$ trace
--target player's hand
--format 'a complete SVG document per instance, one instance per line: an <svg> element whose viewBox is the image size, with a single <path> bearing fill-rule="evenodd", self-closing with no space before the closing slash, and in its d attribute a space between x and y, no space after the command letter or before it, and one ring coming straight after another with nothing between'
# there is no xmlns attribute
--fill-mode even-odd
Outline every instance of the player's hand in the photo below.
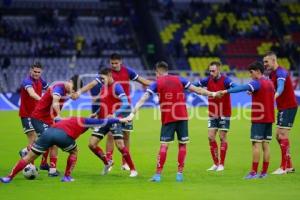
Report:
<svg viewBox="0 0 300 200"><path fill-rule="evenodd" d="M216 97L218 98L222 98L223 97L225 93L222 92L224 91L219 91L217 92L216 93Z"/></svg>
<svg viewBox="0 0 300 200"><path fill-rule="evenodd" d="M274 98L276 100L278 97L279 95L276 91Z"/></svg>
<svg viewBox="0 0 300 200"><path fill-rule="evenodd" d="M252 92L248 91L247 90L247 94L251 96L252 94Z"/></svg>

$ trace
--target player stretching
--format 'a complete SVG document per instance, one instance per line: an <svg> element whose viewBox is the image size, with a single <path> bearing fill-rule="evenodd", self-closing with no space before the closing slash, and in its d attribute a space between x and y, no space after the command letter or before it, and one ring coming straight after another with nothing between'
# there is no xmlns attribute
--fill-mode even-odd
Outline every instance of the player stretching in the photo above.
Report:
<svg viewBox="0 0 300 200"><path fill-rule="evenodd" d="M69 154L66 167L64 177L60 180L63 182L70 182L75 180L71 177L71 173L76 164L78 151L76 142L75 141L80 135L87 131L89 127L102 126L109 125L115 123L122 122L126 122L126 120L113 118L107 119L99 119L76 117L71 117L62 120L56 123L51 127L46 130L34 143L31 148L31 151L24 157L18 161L8 176L0 178L0 182L7 183L11 182L14 177L29 163L33 161L40 155L46 151L46 150L55 145L59 147L64 151L68 152Z"/></svg>
<svg viewBox="0 0 300 200"><path fill-rule="evenodd" d="M222 92L222 94L233 93L244 91L250 91L252 94L252 106L251 115L252 121L251 130L252 152L252 171L244 178L247 179L264 178L267 176L267 172L269 164L270 155L269 144L272 138L272 124L274 121L274 87L271 81L263 77L264 70L264 66L259 62L255 62L250 64L248 68L250 76L253 80L249 84L245 85L238 86L229 89ZM263 153L263 164L261 172L259 176L257 173L260 157L260 146L262 147Z"/></svg>
<svg viewBox="0 0 300 200"><path fill-rule="evenodd" d="M122 57L118 54L115 53L110 56L110 64L112 71L112 76L115 82L117 82L121 84L130 103L130 80L139 82L140 83L147 86L152 82L138 75L133 69L126 66L122 63ZM130 133L133 129L133 125L132 122L128 122L130 123L126 123L122 124L122 128L124 139L125 146L126 146L129 151L130 143ZM108 134L107 138L106 151L107 158L112 161L112 156L114 148L114 143L112 134ZM101 83L99 79L96 79L91 82L78 91L74 98L76 98L82 93L86 92L92 88L96 85ZM121 169L124 170L129 170L128 162L127 165L123 157L122 161L122 165ZM126 116L130 113L130 111L126 113L123 114Z"/></svg>
<svg viewBox="0 0 300 200"><path fill-rule="evenodd" d="M273 52L269 52L263 59L265 68L271 71L270 77L276 89L275 95L278 112L277 117L277 121L276 138L280 146L281 150L281 166L271 174L278 174L278 175L282 174L291 173L295 171L292 165L291 157L290 152L290 148L289 133L293 125L294 120L297 112L298 106L296 98L294 92L291 79L289 74L287 70L282 67L278 65L277 60L276 54Z"/></svg>
<svg viewBox="0 0 300 200"><path fill-rule="evenodd" d="M20 104L19 115L21 118L21 120L24 132L27 136L28 140L28 146L20 151L20 154L22 158L30 149L30 145L36 140L36 134L31 122L31 115L37 103L41 98L42 94L42 90L47 88L49 86L48 85L41 77L43 66L39 63L34 63L31 67L30 69L29 76L24 79L22 83L20 95Z"/></svg>
<svg viewBox="0 0 300 200"><path fill-rule="evenodd" d="M100 92L100 106L98 114L98 118L104 118L112 116L118 116L116 117L124 116L123 112L127 112L131 109L126 95L120 83L114 82L112 75L112 70L109 68L105 68L100 71L100 78L103 85ZM104 162L105 167L102 173L103 175L107 173L110 167L113 165L113 161L108 159L101 149L98 145L100 141L104 138L104 136L110 132L112 133L114 140L119 151L121 152L122 156L128 165L131 172L129 177L133 177L137 176L137 172L134 165L129 152L127 148L124 144L122 128L124 124L120 123L117 123L110 126L106 126L95 130L94 131L89 141L89 147L92 152Z"/></svg>
<svg viewBox="0 0 300 200"><path fill-rule="evenodd" d="M231 108L231 104L230 95L226 94L221 98L208 98L209 103L208 108L209 112L208 129L208 136L210 148L211 155L214 163L213 166L208 169L208 171L223 171L227 149L228 148L227 135L229 128L230 124ZM216 61L210 63L209 68L210 76L197 82L194 86L206 87L207 90L217 92L215 91L225 90L235 86L231 79L221 73L220 69L221 67L221 63ZM216 141L216 135L219 131L220 143L220 160L219 158L218 149L218 145Z"/></svg>
<svg viewBox="0 0 300 200"><path fill-rule="evenodd" d="M183 181L183 171L186 154L186 144L189 140L188 131L188 117L185 98L185 89L204 95L214 95L217 93L210 92L202 88L193 86L189 81L184 78L177 76L172 75L168 75L168 63L161 61L156 64L156 72L157 80L150 85L146 92L141 98L136 105L134 109L127 119L130 120L134 117L134 115L144 103L152 94L157 93L160 99L160 104L162 124L161 131L160 142L161 142L156 171L156 174L152 177L151 181L158 182L161 180L161 173L163 169L166 159L168 147L169 143L174 141L174 135L176 131L179 143L178 148L178 171L176 177L176 181Z"/></svg>
<svg viewBox="0 0 300 200"><path fill-rule="evenodd" d="M32 124L38 136L45 131L48 127L53 125L55 120L60 118L60 112L64 102L68 99L68 95L70 95L80 87L82 86L82 82L79 79L78 75L74 75L69 81L62 82L54 84L55 85L50 86L42 98L38 103L35 109L32 114ZM50 176L58 176L59 174L56 169L57 157L58 150L55 146L50 149L50 166L48 174ZM46 158L42 158L42 160Z"/></svg>

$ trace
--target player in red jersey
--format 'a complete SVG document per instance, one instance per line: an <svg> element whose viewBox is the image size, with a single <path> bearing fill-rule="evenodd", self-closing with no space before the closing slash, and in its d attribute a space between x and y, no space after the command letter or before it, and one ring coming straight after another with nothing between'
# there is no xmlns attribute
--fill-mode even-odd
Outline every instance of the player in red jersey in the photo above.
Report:
<svg viewBox="0 0 300 200"><path fill-rule="evenodd" d="M130 103L130 81L136 81L146 86L150 85L151 81L148 80L142 77L136 73L133 69L129 67L124 65L122 62L122 57L118 54L112 54L110 57L110 63L112 71L112 74L114 81L120 83L124 90ZM128 149L129 151L130 143L130 133L133 129L133 125L131 121L122 125L123 132L125 145ZM110 134L108 134L106 148L106 154L109 160L112 160L113 151L114 149L114 145L113 136ZM96 79L86 85L74 95L74 98L79 98L80 94L86 92L97 85L97 84L101 84L100 78L96 78ZM125 170L129 170L129 166L126 163L124 159L122 159L122 164L123 162L121 169ZM127 115L131 112L126 112L128 113L124 113L124 115Z"/></svg>
<svg viewBox="0 0 300 200"><path fill-rule="evenodd" d="M249 84L245 85L237 86L221 92L222 94L233 93L244 91L248 91L252 93L252 98L251 119L252 123L251 128L252 154L252 171L244 178L247 179L264 178L267 176L267 172L269 164L270 155L269 144L272 138L272 124L274 121L274 87L271 81L267 79L263 76L264 71L264 67L262 63L258 62L253 62L255 63L250 64L248 68L250 75L253 80ZM258 176L257 171L260 158L260 146L262 147L263 153L263 164L261 173Z"/></svg>
<svg viewBox="0 0 300 200"><path fill-rule="evenodd" d="M80 80L78 75L74 75L69 81L55 83L54 85L50 86L42 98L38 103L36 107L32 113L32 124L38 136L42 133L49 127L53 125L55 120L60 118L60 112L62 107L64 103L69 97L72 93L82 86L82 81ZM57 147L53 147L50 151L50 166L48 174L50 176L57 176L59 175L56 169L57 157ZM42 159L42 167L47 164L47 158L45 154Z"/></svg>
<svg viewBox="0 0 300 200"><path fill-rule="evenodd" d="M209 105L208 106L209 113L208 128L208 136L210 148L211 155L214 163L213 166L208 169L208 171L223 171L228 145L227 139L227 135L230 125L231 108L231 104L230 95L226 94L221 98L208 98ZM225 90L235 86L236 85L230 78L225 75L221 74L221 63L216 61L210 63L209 68L210 76L201 80L195 84L195 86L206 87L210 91L217 92L215 91ZM218 153L218 145L216 141L216 136L219 131L220 143L220 160Z"/></svg>
<svg viewBox="0 0 300 200"><path fill-rule="evenodd" d="M9 175L5 177L0 178L0 182L7 183L11 182L14 177L29 163L33 161L48 149L55 145L59 147L64 151L68 152L69 154L66 167L64 177L60 180L63 182L70 182L75 180L71 177L71 173L76 164L77 158L78 149L75 140L82 134L87 131L89 127L102 126L109 126L110 124L122 122L128 122L124 119L118 119L114 118L106 119L99 119L76 117L71 117L62 120L56 123L51 127L46 130L34 143L31 148L31 151L24 157L17 162Z"/></svg>
<svg viewBox="0 0 300 200"><path fill-rule="evenodd" d="M41 77L42 72L43 68L41 64L39 63L35 63L31 66L29 74L23 81L21 86L20 99L20 103L19 116L20 116L24 132L27 136L28 140L28 147L25 148L20 151L20 155L23 156L30 149L30 145L36 140L36 134L31 122L31 116L33 111L36 106L37 102L41 99L42 94L42 90L43 90L47 89L48 85Z"/></svg>
<svg viewBox="0 0 300 200"><path fill-rule="evenodd" d="M124 113L130 112L131 108L126 95L120 83L114 81L112 74L112 70L109 68L105 68L100 71L100 78L103 85L101 89L99 98L100 102L100 107L98 113L98 118L105 118L113 116L124 117ZM102 174L106 174L111 166L113 165L113 161L106 157L102 150L98 145L101 140L110 132L113 136L114 140L119 151L121 152L122 156L128 165L131 172L129 177L133 177L137 176L137 172L127 148L124 143L122 128L123 123L117 123L110 126L103 127L95 130L94 131L89 141L89 148L96 156L102 160L105 165L105 167Z"/></svg>
<svg viewBox="0 0 300 200"><path fill-rule="evenodd" d="M297 112L298 106L296 98L292 84L291 78L288 71L282 67L278 65L277 60L276 54L273 52L268 52L263 59L265 68L271 71L270 75L270 79L271 79L276 89L275 97L278 111L277 117L277 121L276 138L280 146L281 150L281 164L279 168L272 173L278 175L282 174L291 173L295 171L292 165L291 157L290 152L290 148L289 133L293 125L295 117Z"/></svg>
<svg viewBox="0 0 300 200"><path fill-rule="evenodd" d="M161 178L161 173L163 169L164 164L166 160L167 152L169 143L174 141L174 135L176 131L179 143L178 148L178 171L176 177L176 181L183 181L183 171L186 154L186 144L189 140L188 133L188 117L185 98L185 94L184 93L186 89L198 93L198 94L215 96L216 92L210 92L202 88L192 85L189 81L184 78L177 76L168 74L168 64L163 61L156 63L156 72L157 80L150 85L146 92L137 103L134 109L131 114L126 118L129 120L133 120L134 115L145 102L152 94L157 93L160 99L161 118L162 122L161 135L160 139L161 143L156 170L156 174L152 177L151 181L160 182Z"/></svg>

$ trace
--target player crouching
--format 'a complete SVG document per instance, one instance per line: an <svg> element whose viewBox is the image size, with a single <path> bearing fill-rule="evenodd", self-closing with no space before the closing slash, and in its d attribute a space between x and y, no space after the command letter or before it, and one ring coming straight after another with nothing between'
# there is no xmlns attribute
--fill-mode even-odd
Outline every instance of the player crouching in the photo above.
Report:
<svg viewBox="0 0 300 200"><path fill-rule="evenodd" d="M11 182L14 177L29 164L50 148L51 146L56 145L64 151L68 152L69 156L67 160L67 163L64 176L61 180L63 182L70 182L75 180L71 177L71 173L76 164L77 158L78 149L75 140L82 134L87 131L89 127L102 126L108 126L115 123L124 122L128 120L124 119L111 118L103 119L83 118L81 117L71 117L60 121L42 133L38 140L34 142L29 153L24 157L18 161L8 176L0 178L0 182L7 183Z"/></svg>

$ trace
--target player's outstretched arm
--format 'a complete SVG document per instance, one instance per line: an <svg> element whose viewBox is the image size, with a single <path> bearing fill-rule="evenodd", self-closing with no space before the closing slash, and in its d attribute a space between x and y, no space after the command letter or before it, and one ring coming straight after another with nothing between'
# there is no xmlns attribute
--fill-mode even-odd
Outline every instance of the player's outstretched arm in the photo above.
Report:
<svg viewBox="0 0 300 200"><path fill-rule="evenodd" d="M134 108L128 117L124 118L125 120L132 121L134 117L134 116L138 111L143 104L147 101L150 96L149 92L145 92L144 94L136 104Z"/></svg>
<svg viewBox="0 0 300 200"><path fill-rule="evenodd" d="M153 82L140 76L135 80L138 82L146 86L148 86Z"/></svg>
<svg viewBox="0 0 300 200"><path fill-rule="evenodd" d="M95 80L92 81L86 85L84 86L80 89L74 93L72 93L71 98L74 100L80 97L81 94L86 92L88 91L98 84L99 83Z"/></svg>
<svg viewBox="0 0 300 200"><path fill-rule="evenodd" d="M216 97L216 94L218 93L214 92L211 92L203 88L199 87L197 87L191 84L188 89L192 92L194 92L200 95L215 97Z"/></svg>

